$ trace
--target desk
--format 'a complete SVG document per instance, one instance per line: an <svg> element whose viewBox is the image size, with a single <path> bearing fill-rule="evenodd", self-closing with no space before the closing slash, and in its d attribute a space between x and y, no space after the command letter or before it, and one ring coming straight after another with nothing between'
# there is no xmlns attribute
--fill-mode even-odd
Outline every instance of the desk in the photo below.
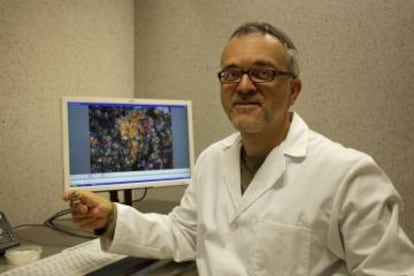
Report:
<svg viewBox="0 0 414 276"><path fill-rule="evenodd" d="M64 249L81 243L87 241L87 239L79 238L72 236L56 231L44 226L29 226L27 227L23 227L16 230L17 235L21 244L23 245L28 244L34 244L42 246L42 251L41 258L43 258L60 252ZM6 259L3 255L0 259L0 272L4 272L12 267L7 263Z"/></svg>
<svg viewBox="0 0 414 276"><path fill-rule="evenodd" d="M60 252L65 249L89 240L87 239L71 236L44 226L29 226L16 229L16 233L22 245L23 244L34 244L42 246L42 252L41 259ZM149 276L159 276L172 275L172 271L174 271L181 265L178 263L171 262L162 267L158 270L147 274ZM12 267L12 266L8 264L4 256L0 258L0 273L6 271ZM74 230L76 230L69 219L58 219L59 225L64 225ZM175 274L173 275L188 276L197 276L198 274L195 268L179 274ZM76 232L85 235L92 235L91 232L83 231Z"/></svg>

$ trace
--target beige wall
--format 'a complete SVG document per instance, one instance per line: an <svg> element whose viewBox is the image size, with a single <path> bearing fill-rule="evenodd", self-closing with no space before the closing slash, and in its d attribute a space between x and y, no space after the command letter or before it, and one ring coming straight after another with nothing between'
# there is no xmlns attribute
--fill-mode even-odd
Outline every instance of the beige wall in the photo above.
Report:
<svg viewBox="0 0 414 276"><path fill-rule="evenodd" d="M304 88L295 109L304 117L312 128L340 142L371 154L388 174L405 200L406 208L403 218L404 227L414 240L414 171L411 167L414 162L413 136L414 132L414 83L412 79L414 68L414 1L358 0L342 1L323 0L313 1L253 0L247 1L223 0L196 1L192 0L158 1L136 0L136 49L135 93L137 97L189 98L193 101L195 132L195 144L197 153L214 141L233 131L222 111L219 100L219 86L216 79L216 73L219 69L219 57L226 38L238 25L247 21L268 21L283 29L291 35L300 51ZM151 191L152 194L162 198L175 190L171 189L167 191Z"/></svg>
<svg viewBox="0 0 414 276"><path fill-rule="evenodd" d="M0 0L0 158L0 210L5 212L12 224L31 223L41 223L47 218L65 207L60 199L63 189L63 173L61 140L60 97L65 96L85 95L92 96L119 96L132 97L134 93L134 77L133 73L134 55L134 2L130 0L116 0Z"/></svg>
<svg viewBox="0 0 414 276"><path fill-rule="evenodd" d="M233 131L221 110L219 99L219 87L215 75L219 68L218 60L223 44L230 33L240 23L250 20L269 21L291 34L301 53L304 89L295 108L308 122L311 127L340 142L372 154L389 175L404 198L407 206L402 219L406 229L414 240L414 171L410 168L414 161L414 151L411 146L414 127L413 71L414 19L412 15L414 1L356 0L343 1L323 0L314 1L252 0L173 0L78 0L0 0L0 208L9 218L13 224L38 223L66 206L59 199L63 188L61 142L60 97L70 95L163 98L184 98L193 100L196 154L211 143ZM179 199L182 188L151 189L148 198Z"/></svg>

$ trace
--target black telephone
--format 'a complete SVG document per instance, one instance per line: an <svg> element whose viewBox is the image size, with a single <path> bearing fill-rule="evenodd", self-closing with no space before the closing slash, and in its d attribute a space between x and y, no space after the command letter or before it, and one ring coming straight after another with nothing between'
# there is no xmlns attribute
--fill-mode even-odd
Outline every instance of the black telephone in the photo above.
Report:
<svg viewBox="0 0 414 276"><path fill-rule="evenodd" d="M18 239L11 226L7 220L4 214L5 213L0 212L0 256L4 254L6 249L20 244L19 240Z"/></svg>

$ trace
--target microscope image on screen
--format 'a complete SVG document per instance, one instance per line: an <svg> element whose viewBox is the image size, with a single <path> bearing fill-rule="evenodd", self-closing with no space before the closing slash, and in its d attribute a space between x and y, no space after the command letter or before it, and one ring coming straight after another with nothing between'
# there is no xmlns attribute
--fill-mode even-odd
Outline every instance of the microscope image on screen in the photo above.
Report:
<svg viewBox="0 0 414 276"><path fill-rule="evenodd" d="M85 189L98 192L103 191L128 190L146 187L157 187L189 184L191 177L191 170L194 158L192 128L192 122L191 101L181 100L122 98L64 97L62 101L62 117L64 180L64 189Z"/></svg>
<svg viewBox="0 0 414 276"><path fill-rule="evenodd" d="M153 107L149 106L139 107L135 107L89 106L89 133L91 173L116 172L167 169L173 168L172 114L168 107Z"/></svg>

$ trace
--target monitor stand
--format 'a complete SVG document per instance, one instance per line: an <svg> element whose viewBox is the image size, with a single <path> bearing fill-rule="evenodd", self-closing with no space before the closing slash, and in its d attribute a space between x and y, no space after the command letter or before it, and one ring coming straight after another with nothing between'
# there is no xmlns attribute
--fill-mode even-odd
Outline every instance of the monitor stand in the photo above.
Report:
<svg viewBox="0 0 414 276"><path fill-rule="evenodd" d="M123 190L124 194L124 204L131 206L132 206L133 203L132 198L132 190L130 189L125 189L127 190ZM114 191L110 191L110 200L113 202L120 202L119 199L118 192L120 191L115 190Z"/></svg>

